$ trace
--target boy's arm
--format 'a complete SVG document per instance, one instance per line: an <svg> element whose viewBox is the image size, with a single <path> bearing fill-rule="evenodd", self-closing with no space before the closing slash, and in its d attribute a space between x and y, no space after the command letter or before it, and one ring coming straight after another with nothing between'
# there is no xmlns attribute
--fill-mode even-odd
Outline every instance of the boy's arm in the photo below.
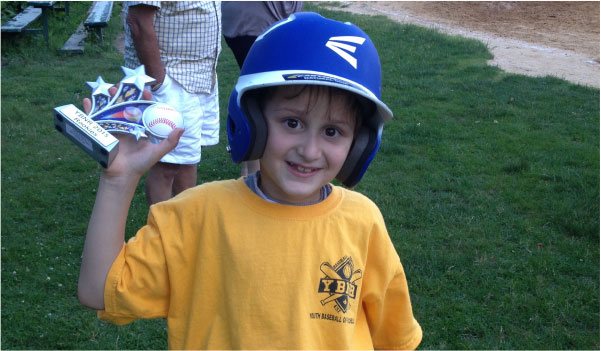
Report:
<svg viewBox="0 0 601 351"><path fill-rule="evenodd" d="M108 176L103 172L100 177L96 199L88 226L83 252L78 287L78 298L82 304L91 308L100 310L104 309L104 287L107 274L114 260L124 244L125 226L130 204L138 182L138 178L132 177L125 177L119 178Z"/></svg>
<svg viewBox="0 0 601 351"><path fill-rule="evenodd" d="M176 146L184 129L175 129L168 138L157 144L153 144L145 139L135 140L134 136L121 134L115 136L119 139L119 151L109 168L103 170L100 179L95 203L92 212L86 235L78 284L78 298L82 304L95 309L104 309L104 286L109 269L120 251L124 243L126 221L130 205L138 183L143 174L147 171L166 154ZM90 107L89 99L84 99L84 110L89 111Z"/></svg>

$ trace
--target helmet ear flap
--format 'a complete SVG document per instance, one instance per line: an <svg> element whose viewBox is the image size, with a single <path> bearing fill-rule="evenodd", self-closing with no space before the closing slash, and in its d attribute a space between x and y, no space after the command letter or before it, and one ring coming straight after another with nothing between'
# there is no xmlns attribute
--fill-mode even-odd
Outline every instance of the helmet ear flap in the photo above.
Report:
<svg viewBox="0 0 601 351"><path fill-rule="evenodd" d="M353 187L360 181L378 150L380 145L381 135L381 127L377 130L364 125L362 125L357 132L350 150L344 163L336 178L345 186L349 188Z"/></svg>
<svg viewBox="0 0 601 351"><path fill-rule="evenodd" d="M267 123L260 106L258 96L252 92L250 92L243 95L241 103L242 107L247 118L253 126L252 131L253 131L250 140L249 151L245 161L258 159L262 157L266 145L268 133Z"/></svg>
<svg viewBox="0 0 601 351"><path fill-rule="evenodd" d="M235 163L239 163L243 161L254 160L261 157L265 148L268 133L266 121L265 120L257 98L257 94L250 92L243 95L240 102L240 106L238 106L238 93L234 90L230 97L228 108L228 117L226 126L230 153L232 159Z"/></svg>
<svg viewBox="0 0 601 351"><path fill-rule="evenodd" d="M237 99L238 95L235 89L230 96L228 107L228 114L226 126L228 142L228 148L231 158L235 163L239 163L247 159L251 143L253 143L254 127L245 117L243 112L239 109Z"/></svg>

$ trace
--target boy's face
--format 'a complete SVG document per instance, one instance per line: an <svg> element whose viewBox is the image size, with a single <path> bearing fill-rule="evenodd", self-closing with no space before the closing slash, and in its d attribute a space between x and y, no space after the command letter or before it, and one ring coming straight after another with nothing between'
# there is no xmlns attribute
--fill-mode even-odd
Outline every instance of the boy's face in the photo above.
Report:
<svg viewBox="0 0 601 351"><path fill-rule="evenodd" d="M277 88L274 93L267 97L262 110L268 126L268 137L264 154L260 161L261 167L261 189L269 196L279 201L296 204L319 201L321 188L335 178L345 161L354 137L356 119L347 93L328 88L304 88L287 86Z"/></svg>

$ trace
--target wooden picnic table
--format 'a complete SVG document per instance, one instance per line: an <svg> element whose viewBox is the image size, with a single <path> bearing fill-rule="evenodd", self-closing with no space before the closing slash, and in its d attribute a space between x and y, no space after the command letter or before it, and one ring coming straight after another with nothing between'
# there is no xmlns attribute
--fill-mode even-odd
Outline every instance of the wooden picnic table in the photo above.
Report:
<svg viewBox="0 0 601 351"><path fill-rule="evenodd" d="M32 6L36 8L40 8L42 11L42 16L41 16L43 28L42 27L43 32L47 45L49 45L49 38L48 17L48 12L52 10L63 11L65 12L65 16L69 14L69 2L65 0L63 7L56 6L57 1L28 1L27 3Z"/></svg>

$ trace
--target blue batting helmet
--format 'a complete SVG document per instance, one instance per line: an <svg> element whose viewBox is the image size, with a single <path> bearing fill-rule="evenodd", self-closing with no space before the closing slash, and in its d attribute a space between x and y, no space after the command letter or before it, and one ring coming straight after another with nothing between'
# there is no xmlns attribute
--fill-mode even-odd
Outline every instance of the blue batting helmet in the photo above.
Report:
<svg viewBox="0 0 601 351"><path fill-rule="evenodd" d="M381 67L377 51L367 34L353 24L340 22L325 18L315 13L297 13L284 20L277 22L256 39L246 58L237 83L231 94L228 107L227 133L231 157L235 163L261 158L267 139L267 125L255 100L247 93L255 89L274 86L307 84L335 87L357 94L363 102L371 106L365 110L370 112L362 117L362 123L356 135L344 165L336 178L349 188L359 182L379 149L384 121L392 118L392 112L381 100Z"/></svg>

